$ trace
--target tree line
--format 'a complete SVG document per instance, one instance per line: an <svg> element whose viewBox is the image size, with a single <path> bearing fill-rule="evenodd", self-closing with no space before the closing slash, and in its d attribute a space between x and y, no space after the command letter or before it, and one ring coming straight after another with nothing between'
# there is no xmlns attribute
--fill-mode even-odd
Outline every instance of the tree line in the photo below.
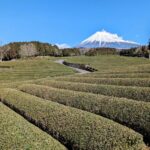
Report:
<svg viewBox="0 0 150 150"><path fill-rule="evenodd" d="M84 54L87 56L91 56L102 55L114 55L118 54L118 53L117 49L113 48L108 48L102 47L104 48L92 48Z"/></svg>
<svg viewBox="0 0 150 150"><path fill-rule="evenodd" d="M76 56L80 55L80 50L76 48L64 49L59 49L56 45L52 45L48 43L42 43L37 41L33 41L31 42L16 42L10 43L1 47L0 48L0 60L8 61L14 59L24 58L28 57L45 56L53 56L57 57L68 56Z"/></svg>
<svg viewBox="0 0 150 150"><path fill-rule="evenodd" d="M120 51L120 55L123 56L128 56L137 57L141 57L150 58L150 39L147 46L142 46L137 48L133 48L125 50Z"/></svg>
<svg viewBox="0 0 150 150"><path fill-rule="evenodd" d="M105 55L118 55L122 56L141 57L150 58L150 39L148 45L149 46L142 46L137 48L133 48L127 49L118 50L114 48L93 48L89 49L71 48L60 49L55 45L54 45L47 43L42 43L37 41L25 42L16 42L10 43L1 47L0 48L0 60L8 61L9 60L23 58L29 57L44 56L66 57L71 56L75 56L84 55L88 56Z"/></svg>

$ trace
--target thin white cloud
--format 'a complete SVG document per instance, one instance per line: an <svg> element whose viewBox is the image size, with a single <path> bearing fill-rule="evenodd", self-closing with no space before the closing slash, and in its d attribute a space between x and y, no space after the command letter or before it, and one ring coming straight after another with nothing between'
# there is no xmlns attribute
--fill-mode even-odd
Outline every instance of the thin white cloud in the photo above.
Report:
<svg viewBox="0 0 150 150"><path fill-rule="evenodd" d="M66 43L60 44L56 43L58 44L56 44L60 49L69 48L71 47L67 44Z"/></svg>
<svg viewBox="0 0 150 150"><path fill-rule="evenodd" d="M1 38L0 39L0 46L2 46L8 43L8 42Z"/></svg>
<svg viewBox="0 0 150 150"><path fill-rule="evenodd" d="M0 45L1 47L4 43L4 40L0 38Z"/></svg>

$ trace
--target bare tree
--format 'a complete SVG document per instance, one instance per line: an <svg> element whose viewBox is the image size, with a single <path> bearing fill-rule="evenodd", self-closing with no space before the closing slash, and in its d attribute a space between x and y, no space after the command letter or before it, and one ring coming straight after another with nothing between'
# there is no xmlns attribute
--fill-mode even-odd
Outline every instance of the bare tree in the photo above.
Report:
<svg viewBox="0 0 150 150"><path fill-rule="evenodd" d="M29 57L37 55L37 51L35 45L32 43L27 43L29 44L25 44L21 45L20 50L21 48L20 52L19 52L21 57Z"/></svg>

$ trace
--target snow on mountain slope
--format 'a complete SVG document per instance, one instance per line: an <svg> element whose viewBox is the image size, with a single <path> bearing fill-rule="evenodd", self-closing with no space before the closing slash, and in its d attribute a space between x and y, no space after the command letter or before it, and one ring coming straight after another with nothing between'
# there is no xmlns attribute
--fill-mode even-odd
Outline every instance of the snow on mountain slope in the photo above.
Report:
<svg viewBox="0 0 150 150"><path fill-rule="evenodd" d="M97 32L82 42L80 43L78 47L87 48L105 47L108 47L120 49L125 49L134 47L138 47L139 45L138 43L130 41L123 40L123 38L118 36L117 34L113 34L105 31L104 30L100 32Z"/></svg>

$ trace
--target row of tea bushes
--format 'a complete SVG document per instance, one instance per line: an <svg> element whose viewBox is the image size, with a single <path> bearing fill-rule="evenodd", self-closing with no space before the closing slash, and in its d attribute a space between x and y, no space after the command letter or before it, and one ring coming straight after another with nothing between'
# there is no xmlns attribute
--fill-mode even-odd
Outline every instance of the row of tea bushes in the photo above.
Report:
<svg viewBox="0 0 150 150"><path fill-rule="evenodd" d="M99 78L150 78L150 73L133 73L129 74L129 73L115 74L106 74L94 73L90 74L92 73L88 74L84 74L84 77ZM83 77L83 75L78 75L75 77Z"/></svg>
<svg viewBox="0 0 150 150"><path fill-rule="evenodd" d="M146 78L142 79L136 78L135 79L131 78L124 78L126 79L122 78L100 78L84 77L59 77L55 79L58 80L62 81L77 82L84 83L99 84L113 85L128 86L133 86L146 87L150 87L150 78Z"/></svg>
<svg viewBox="0 0 150 150"><path fill-rule="evenodd" d="M47 150L51 149L52 150L66 150L66 148L57 141L47 134L35 126L31 124L22 117L7 107L1 103L0 104L0 149L3 150L21 150L33 149L40 150L42 149Z"/></svg>
<svg viewBox="0 0 150 150"><path fill-rule="evenodd" d="M140 101L150 102L150 88L146 87L138 87L124 86L106 85L91 84L85 83L79 83L63 81L57 81L45 79L41 79L43 80L38 80L34 81L35 84L44 85L57 88L63 89L67 89L77 91L88 92L96 94L100 94L109 96L122 97L130 99L132 99Z"/></svg>
<svg viewBox="0 0 150 150"><path fill-rule="evenodd" d="M117 74L118 72L118 74L122 73L120 74L125 73L130 73L128 74L137 73L150 73L150 64L148 63L149 64L136 65L132 66L132 65L125 68L125 67L116 68L110 69L108 69L102 72L98 72L103 74L105 73L110 74Z"/></svg>
<svg viewBox="0 0 150 150"><path fill-rule="evenodd" d="M31 84L26 84L19 87L20 90L39 97L56 102L69 106L88 111L96 114L101 115L118 122L126 125L143 134L145 138L149 139L150 141L150 119L149 121L150 113L150 103L136 101L123 98L119 98L100 95L84 93L85 92L78 92L60 89L56 89L51 87L44 86Z"/></svg>
<svg viewBox="0 0 150 150"><path fill-rule="evenodd" d="M124 149L133 150L141 150L144 145L143 142L143 137L139 134L130 129L112 121L97 115L77 109L69 107L56 103L49 101L44 100L28 94L12 89L4 89L0 91L0 95L1 101L17 111L29 120L33 122L37 125L41 127L58 139L70 149L79 150L77 149L84 150L118 150L126 150Z"/></svg>

